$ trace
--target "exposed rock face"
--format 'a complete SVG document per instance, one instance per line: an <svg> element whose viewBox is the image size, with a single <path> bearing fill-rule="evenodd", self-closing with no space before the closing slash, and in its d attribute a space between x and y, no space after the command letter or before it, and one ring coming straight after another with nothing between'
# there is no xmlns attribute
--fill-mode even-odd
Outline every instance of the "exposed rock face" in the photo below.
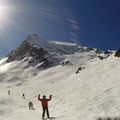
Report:
<svg viewBox="0 0 120 120"><path fill-rule="evenodd" d="M92 57L94 58L95 57L99 54L104 53L100 50L95 48L86 47L77 45L76 43L71 43L56 41L45 40L45 39L38 37L38 35L34 34L30 34L26 39L21 45L14 50L9 53L7 57L8 57L7 61L6 62L18 61L24 59L25 59L24 61L28 62L28 66L26 66L26 68L30 66L36 66L37 64L41 64L37 66L39 67L46 68L51 66L59 64L63 61L64 57L62 57L66 54L75 54L77 52L94 52L95 54L96 55ZM70 65L69 61L68 61L63 64L65 65Z"/></svg>
<svg viewBox="0 0 120 120"><path fill-rule="evenodd" d="M51 66L51 65L55 65L60 63L62 59L59 56L59 60L56 56L58 56L66 54L73 54L78 51L79 51L79 47L75 44L74 43L70 43L54 41L49 41L42 38L38 37L38 35L34 34L30 35L29 35L25 41L18 47L14 50L10 52L11 53L7 55L8 58L6 62L11 62L16 60L18 61L24 59L25 57L27 62L28 60L28 66L32 65L33 66L37 65L38 63L42 63L39 67L45 68Z"/></svg>
<svg viewBox="0 0 120 120"><path fill-rule="evenodd" d="M105 50L104 54L112 54L113 52L109 50Z"/></svg>
<svg viewBox="0 0 120 120"><path fill-rule="evenodd" d="M15 60L21 60L25 58L26 56L26 58L28 57L32 59L29 60L28 58L28 65L32 65L32 66L42 62L44 63L41 65L43 68L50 67L48 66L52 65L52 63L53 61L48 60L50 55L49 54L49 53L42 48L38 48L34 46L32 46L26 41L25 41L20 45L21 46L17 48L11 52L8 56L8 58L6 62L11 62Z"/></svg>
<svg viewBox="0 0 120 120"><path fill-rule="evenodd" d="M25 42L24 42L20 45L21 46L12 51L11 52L8 56L8 60L5 62L11 62L15 60L20 60L27 56L29 56L31 52L32 48L29 43Z"/></svg>
<svg viewBox="0 0 120 120"><path fill-rule="evenodd" d="M80 52L89 52L93 51L97 54L100 54L104 52L99 49L94 48L90 47L86 47L80 46L79 51Z"/></svg>
<svg viewBox="0 0 120 120"><path fill-rule="evenodd" d="M115 57L120 57L120 49L118 49L115 54Z"/></svg>

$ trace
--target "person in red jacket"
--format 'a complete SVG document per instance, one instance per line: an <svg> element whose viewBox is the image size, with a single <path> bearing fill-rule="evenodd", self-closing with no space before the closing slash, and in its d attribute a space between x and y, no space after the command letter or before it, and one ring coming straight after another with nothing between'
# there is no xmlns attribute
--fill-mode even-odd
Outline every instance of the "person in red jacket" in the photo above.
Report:
<svg viewBox="0 0 120 120"><path fill-rule="evenodd" d="M50 101L52 97L52 96L51 94L49 99L46 99L46 96L44 94L42 99L41 99L39 94L38 96L38 100L41 101L43 110L42 118L44 119L45 115L45 111L47 113L47 117L50 118L49 114L48 105L48 101Z"/></svg>

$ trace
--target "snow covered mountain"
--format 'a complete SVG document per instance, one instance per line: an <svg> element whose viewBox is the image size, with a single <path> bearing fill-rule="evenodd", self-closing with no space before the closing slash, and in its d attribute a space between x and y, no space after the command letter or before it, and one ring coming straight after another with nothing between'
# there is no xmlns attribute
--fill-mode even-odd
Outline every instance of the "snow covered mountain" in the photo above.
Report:
<svg viewBox="0 0 120 120"><path fill-rule="evenodd" d="M29 65L35 65L33 66L37 65L37 64L42 62L43 63L42 66L43 67L45 68L51 66L51 65L55 65L59 63L63 59L61 58L60 60L60 56L64 54L72 54L79 51L79 46L77 44L71 43L62 42L54 41L49 41L42 38L38 37L38 35L34 34L30 34L32 35L29 35L25 41L17 48L11 52L8 56L7 62L11 62L17 60L21 60L25 58L26 58L27 61L28 59ZM59 55L59 59L57 59L58 57Z"/></svg>
<svg viewBox="0 0 120 120"><path fill-rule="evenodd" d="M100 117L114 117L119 116L120 104L120 73L119 75L120 67L120 58L119 60L120 51L108 51L104 52L94 48L83 47L72 43L68 43L55 41L46 41L34 34L29 36L18 48L14 50L5 58L0 61L0 120L41 120L42 109L40 103L37 99L38 94L50 96L48 95L52 94L53 96L52 100L49 103L50 116L57 120L95 120ZM31 101L34 103L35 110L28 110L28 102ZM46 69L37 69L46 61L51 64L47 65ZM11 90L11 95L7 95L7 90ZM26 99L22 99L22 94L25 93ZM29 62L30 60L34 60L34 63Z"/></svg>
<svg viewBox="0 0 120 120"><path fill-rule="evenodd" d="M20 60L25 59L23 60L28 61L28 68L30 65L34 66L38 64L39 63L41 63L39 67L42 68L47 68L51 66L60 64L60 63L64 58L63 56L67 54L75 54L77 52L87 52L94 51L99 54L103 52L99 50L98 49L85 47L77 45L76 43L72 43L56 41L45 40L45 39L38 37L38 35L34 34L32 34L27 37L27 38L21 45L14 50L7 56L8 58L6 62L11 62L16 60Z"/></svg>

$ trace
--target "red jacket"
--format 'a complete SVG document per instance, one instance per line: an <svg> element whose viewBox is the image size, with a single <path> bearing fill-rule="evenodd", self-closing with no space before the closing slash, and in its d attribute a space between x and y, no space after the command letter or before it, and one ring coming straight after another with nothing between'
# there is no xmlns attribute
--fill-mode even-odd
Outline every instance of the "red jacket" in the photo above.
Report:
<svg viewBox="0 0 120 120"><path fill-rule="evenodd" d="M43 107L48 107L48 101L50 101L52 97L51 95L49 99L42 98L44 99L40 99L40 96L38 96L38 100L41 101Z"/></svg>

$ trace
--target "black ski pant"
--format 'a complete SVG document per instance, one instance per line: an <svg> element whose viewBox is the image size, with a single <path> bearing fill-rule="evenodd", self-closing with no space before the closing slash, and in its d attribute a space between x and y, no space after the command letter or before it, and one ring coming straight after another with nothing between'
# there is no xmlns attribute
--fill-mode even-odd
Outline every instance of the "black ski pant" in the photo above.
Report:
<svg viewBox="0 0 120 120"><path fill-rule="evenodd" d="M43 107L43 112L42 117L44 120L45 114L46 111L48 119L49 117L49 111L47 106L43 106L42 109Z"/></svg>
<svg viewBox="0 0 120 120"><path fill-rule="evenodd" d="M29 110L34 110L34 109L32 105L29 105Z"/></svg>

